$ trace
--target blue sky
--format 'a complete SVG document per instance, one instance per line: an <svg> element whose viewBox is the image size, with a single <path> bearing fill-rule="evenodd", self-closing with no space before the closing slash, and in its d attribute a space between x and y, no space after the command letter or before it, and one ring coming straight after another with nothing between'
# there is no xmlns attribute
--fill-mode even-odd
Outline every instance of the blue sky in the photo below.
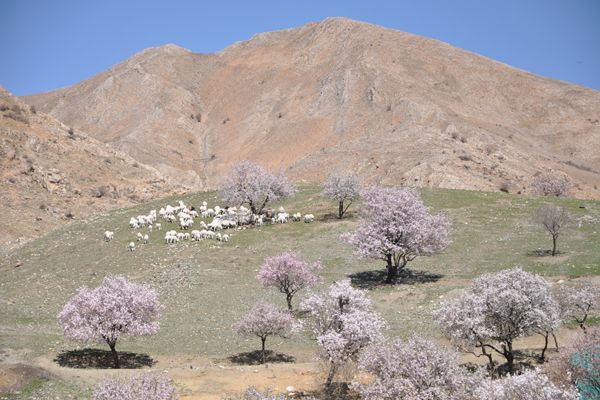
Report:
<svg viewBox="0 0 600 400"><path fill-rule="evenodd" d="M248 39L255 33L298 26L330 16L342 16L434 38L540 75L575 83L600 90L600 0L511 0L491 1L445 0L381 1L377 0L313 1L263 1L257 0L235 1L191 1L61 0L0 0L0 84L18 96L47 91L79 82L129 57L144 48L171 43L202 53L218 51L237 41Z"/></svg>

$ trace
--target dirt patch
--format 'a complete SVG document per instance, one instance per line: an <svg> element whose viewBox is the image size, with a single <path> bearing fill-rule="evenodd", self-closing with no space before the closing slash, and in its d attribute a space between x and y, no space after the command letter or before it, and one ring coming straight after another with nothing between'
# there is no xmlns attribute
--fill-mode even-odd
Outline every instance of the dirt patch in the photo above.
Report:
<svg viewBox="0 0 600 400"><path fill-rule="evenodd" d="M0 364L0 394L19 391L28 384L31 380L36 378L47 379L52 379L56 377L42 368L19 363L17 364Z"/></svg>

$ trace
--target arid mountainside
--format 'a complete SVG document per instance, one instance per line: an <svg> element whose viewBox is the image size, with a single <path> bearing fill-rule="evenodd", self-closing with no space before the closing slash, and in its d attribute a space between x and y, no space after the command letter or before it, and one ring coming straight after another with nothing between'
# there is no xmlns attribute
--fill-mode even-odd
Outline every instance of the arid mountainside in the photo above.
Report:
<svg viewBox="0 0 600 400"><path fill-rule="evenodd" d="M356 171L365 181L468 189L522 191L536 172L555 169L566 173L575 185L573 195L600 198L600 91L539 77L432 39L341 18L332 18L298 28L261 34L214 54L197 54L173 45L148 49L96 76L71 87L25 98L30 104L66 123L122 150L140 162L153 166L172 181L199 188L214 187L233 164L243 159L259 162L275 170L284 169L294 180L319 182L332 170Z"/></svg>
<svg viewBox="0 0 600 400"><path fill-rule="evenodd" d="M0 249L14 246L30 238L39 236L72 219L87 217L93 213L140 202L158 195L164 196L172 189L154 168L141 165L129 156L118 151L76 129L71 129L52 117L42 114L14 97L0 87L0 208ZM103 227L99 227L98 235L102 235Z"/></svg>

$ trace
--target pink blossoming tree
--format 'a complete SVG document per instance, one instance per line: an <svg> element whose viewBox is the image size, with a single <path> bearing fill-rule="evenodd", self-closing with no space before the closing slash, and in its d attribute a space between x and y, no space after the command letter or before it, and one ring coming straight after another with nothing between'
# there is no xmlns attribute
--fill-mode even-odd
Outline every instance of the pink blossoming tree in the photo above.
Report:
<svg viewBox="0 0 600 400"><path fill-rule="evenodd" d="M107 342L113 355L115 368L119 368L119 359L116 347L117 340L124 336L145 336L155 334L159 329L160 305L155 291L149 287L131 282L121 276L106 277L100 286L94 289L82 287L77 295L70 299L58 316L61 325L66 338L83 342Z"/></svg>
<svg viewBox="0 0 600 400"><path fill-rule="evenodd" d="M225 202L231 205L240 205L247 204L250 208L253 214L260 214L268 203L274 201L290 197L295 194L295 189L293 186L283 174L276 175L257 164L247 161L242 161L234 167L228 176L223 179L220 188L220 192L221 196Z"/></svg>
<svg viewBox="0 0 600 400"><path fill-rule="evenodd" d="M233 329L237 334L247 336L257 336L261 341L261 362L266 363L266 341L269 336L276 336L286 338L298 333L301 328L301 326L288 311L281 310L269 303L258 303L248 314L233 326Z"/></svg>
<svg viewBox="0 0 600 400"><path fill-rule="evenodd" d="M600 302L600 287L589 283L575 286L562 285L558 292L558 300L560 305L562 318L567 322L574 319L585 333L586 330L586 322L591 312L598 309Z"/></svg>
<svg viewBox="0 0 600 400"><path fill-rule="evenodd" d="M370 299L366 296L366 292L352 287L349 279L332 284L328 293L324 295L314 294L302 302L301 308L310 312L314 319L313 332L322 351L322 358L330 364L325 388L330 389L336 373L342 365L350 361L356 361L362 350L372 343L382 339L381 331L385 324L377 312L373 309Z"/></svg>
<svg viewBox="0 0 600 400"><path fill-rule="evenodd" d="M538 333L551 332L557 329L560 323L558 305L551 294L548 283L540 276L526 272L519 267L494 273L485 274L474 280L469 290L457 299L445 302L434 313L434 317L446 335L456 344L467 350L479 349L482 355L486 356L493 368L492 351L506 358L508 371L513 374L515 356L513 344L516 339Z"/></svg>
<svg viewBox="0 0 600 400"><path fill-rule="evenodd" d="M509 376L502 379L494 380L488 379L482 380L476 391L476 399L481 400L578 400L580 397L576 390L571 387L557 387L538 369L525 371L523 374Z"/></svg>
<svg viewBox="0 0 600 400"><path fill-rule="evenodd" d="M361 217L355 232L343 235L342 239L353 245L360 256L385 260L387 271L386 283L392 283L409 261L414 260L417 256L437 253L443 251L449 243L448 235L449 221L443 214L431 214L415 190L406 188L393 188L372 187L362 190L363 208Z"/></svg>
<svg viewBox="0 0 600 400"><path fill-rule="evenodd" d="M354 382L353 387L361 394L361 398L365 400L394 400L398 399L409 400L475 400L474 390L477 382L485 377L481 374L473 374L459 366L458 357L455 353L438 347L434 342L413 335L408 341L396 340L389 342L376 343L368 348L361 357L359 366L361 370L366 372L375 378L366 383Z"/></svg>
<svg viewBox="0 0 600 400"><path fill-rule="evenodd" d="M541 196L566 196L568 193L570 185L568 179L562 175L553 172L551 173L542 173L533 179L531 186L534 193Z"/></svg>
<svg viewBox="0 0 600 400"><path fill-rule="evenodd" d="M310 263L299 260L294 253L286 253L272 257L266 259L259 272L257 278L264 287L275 287L282 293L286 295L288 309L292 312L292 301L293 297L300 289L313 287L321 281L318 271L322 268L320 262Z"/></svg>
<svg viewBox="0 0 600 400"><path fill-rule="evenodd" d="M359 197L360 187L360 183L358 177L355 175L337 175L330 175L324 184L323 191L323 195L338 202L338 218L341 219L353 202Z"/></svg>
<svg viewBox="0 0 600 400"><path fill-rule="evenodd" d="M94 391L93 400L173 400L177 399L176 392L171 379L167 375L160 373L143 373L134 375L128 379L105 378Z"/></svg>

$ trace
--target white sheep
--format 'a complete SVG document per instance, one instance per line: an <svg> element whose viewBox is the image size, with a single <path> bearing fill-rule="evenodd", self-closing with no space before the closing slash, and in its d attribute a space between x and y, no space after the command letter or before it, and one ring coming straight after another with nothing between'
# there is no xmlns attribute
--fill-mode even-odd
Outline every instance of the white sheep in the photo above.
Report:
<svg viewBox="0 0 600 400"><path fill-rule="evenodd" d="M143 239L143 235L139 232L137 234L137 240L140 241Z"/></svg>
<svg viewBox="0 0 600 400"><path fill-rule="evenodd" d="M186 240L190 240L191 236L190 233L184 233L184 235L183 239Z"/></svg>
<svg viewBox="0 0 600 400"><path fill-rule="evenodd" d="M192 230L191 233L193 240L198 241L200 241L202 237L201 234L201 232L197 230Z"/></svg>
<svg viewBox="0 0 600 400"><path fill-rule="evenodd" d="M287 219L289 215L288 213L282 212L283 213L278 213L276 218L276 222L282 224L287 222Z"/></svg>
<svg viewBox="0 0 600 400"><path fill-rule="evenodd" d="M112 240L114 236L114 232L108 230L104 232L104 240L108 242Z"/></svg>
<svg viewBox="0 0 600 400"><path fill-rule="evenodd" d="M135 244L134 242L130 242L128 245L128 250L130 251L134 251L135 249Z"/></svg>
<svg viewBox="0 0 600 400"><path fill-rule="evenodd" d="M230 237L229 236L228 234L223 234L221 237L221 241L224 242L228 242Z"/></svg>
<svg viewBox="0 0 600 400"><path fill-rule="evenodd" d="M306 223L310 223L314 221L314 215L312 214L305 214L304 217L304 222Z"/></svg>
<svg viewBox="0 0 600 400"><path fill-rule="evenodd" d="M152 232L153 230L153 226L154 225L150 224L147 226L149 232Z"/></svg>
<svg viewBox="0 0 600 400"><path fill-rule="evenodd" d="M160 231L162 228L162 227L161 223L156 223L156 229Z"/></svg>
<svg viewBox="0 0 600 400"><path fill-rule="evenodd" d="M296 222L297 222L301 221L302 217L302 214L299 212L292 214L292 220Z"/></svg>
<svg viewBox="0 0 600 400"><path fill-rule="evenodd" d="M217 233L215 234L215 238L217 241L221 241L222 237L223 236L219 233Z"/></svg>
<svg viewBox="0 0 600 400"><path fill-rule="evenodd" d="M143 240L144 244L148 244L149 242L149 236L150 235L146 234L143 236Z"/></svg>

